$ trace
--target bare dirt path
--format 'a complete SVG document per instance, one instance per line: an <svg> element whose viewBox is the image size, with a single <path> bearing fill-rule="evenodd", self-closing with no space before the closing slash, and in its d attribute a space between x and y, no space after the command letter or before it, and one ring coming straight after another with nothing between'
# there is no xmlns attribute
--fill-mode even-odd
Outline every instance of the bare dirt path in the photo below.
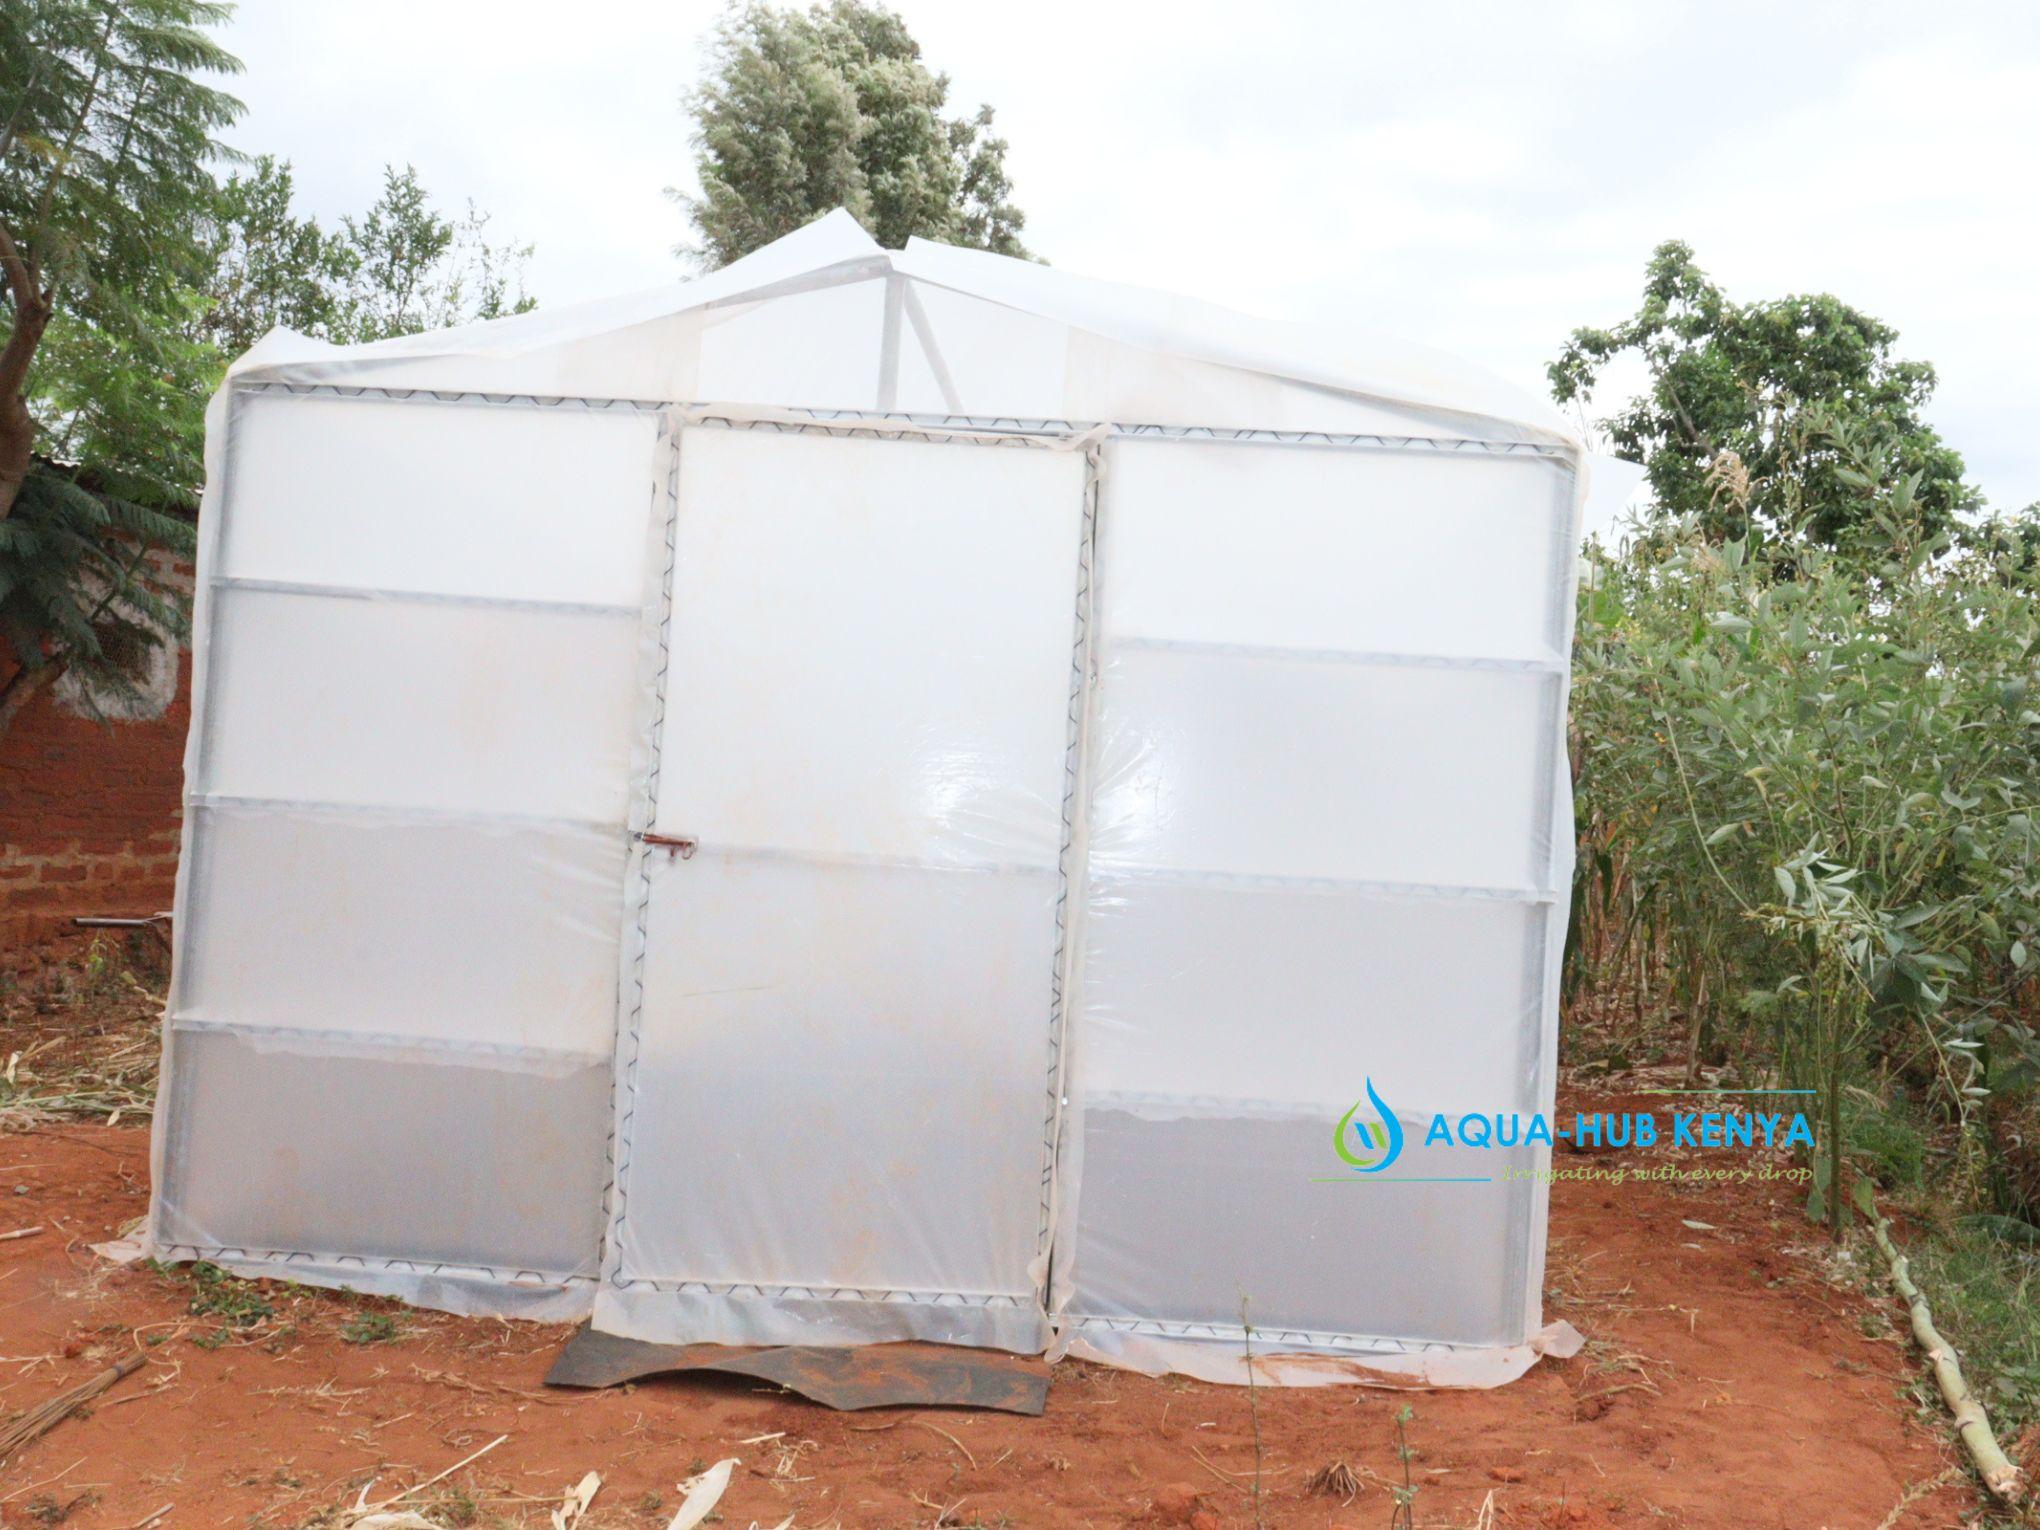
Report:
<svg viewBox="0 0 2040 1530"><path fill-rule="evenodd" d="M539 1381L566 1329L456 1319L271 1284L229 1288L214 1304L184 1273L110 1267L88 1251L144 1210L147 1133L134 1127L50 1126L0 1136L0 1232L41 1225L43 1233L0 1243L0 1421L153 1342L145 1369L0 1467L0 1526L129 1527L171 1504L159 1526L318 1526L374 1477L378 1499L446 1468L501 1434L509 1439L428 1499L450 1524L544 1524L562 1489L594 1469L605 1481L586 1526L665 1526L679 1479L726 1455L743 1461L722 1506L722 1525L910 1526L1115 1526L1160 1523L1252 1525L1253 1427L1247 1392L1069 1363L1059 1368L1042 1420L953 1412L837 1414L744 1381L654 1381L598 1396L546 1393ZM1877 1527L1909 1491L1954 1463L1944 1432L1909 1397L1912 1363L1883 1310L1821 1281L1813 1261L1819 1242L1781 1187L1556 1186L1550 1308L1589 1335L1588 1351L1493 1392L1401 1394L1343 1388L1259 1392L1264 1524L1385 1526L1398 1465L1393 1415L1408 1402L1418 1526L1506 1526ZM1965 1480L1916 1497L1899 1525L1955 1525L1976 1502ZM1351 1503L1308 1493L1307 1478L1341 1461L1360 1481ZM260 1316L240 1305L251 1291L273 1310Z"/></svg>

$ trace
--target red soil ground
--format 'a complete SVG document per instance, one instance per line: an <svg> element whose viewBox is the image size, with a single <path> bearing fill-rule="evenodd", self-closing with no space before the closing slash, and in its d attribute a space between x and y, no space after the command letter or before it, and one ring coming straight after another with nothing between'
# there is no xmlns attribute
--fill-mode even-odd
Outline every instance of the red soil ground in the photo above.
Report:
<svg viewBox="0 0 2040 1530"><path fill-rule="evenodd" d="M1059 1366L1043 1419L955 1412L835 1413L745 1380L661 1379L598 1395L547 1393L539 1381L568 1330L405 1312L339 1295L262 1285L275 1316L222 1342L218 1318L192 1315L189 1274L109 1266L88 1249L132 1222L146 1206L146 1131L130 1127L60 1126L0 1136L0 1233L39 1224L41 1234L0 1243L0 1420L10 1418L154 1340L145 1368L0 1466L0 1526L132 1527L170 1504L157 1526L328 1526L372 1478L375 1500L422 1481L504 1434L500 1446L432 1492L446 1523L544 1525L562 1490L593 1469L605 1479L584 1526L666 1526L681 1478L726 1455L742 1461L720 1510L724 1526L998 1526L1253 1525L1254 1406L1262 1444L1264 1525L1383 1527L1391 1515L1387 1484L1401 1479L1393 1418L1408 1403L1418 1526L1879 1527L1960 1524L1977 1502L1941 1422L1913 1401L1914 1359L1882 1307L1824 1280L1822 1242L1783 1187L1561 1184L1554 1190L1549 1316L1569 1318L1591 1342L1496 1392L1403 1394L1348 1388L1248 1392L1075 1364ZM1358 1478L1351 1502L1307 1491L1312 1474L1343 1461ZM363 1314L388 1311L400 1335L364 1344Z"/></svg>

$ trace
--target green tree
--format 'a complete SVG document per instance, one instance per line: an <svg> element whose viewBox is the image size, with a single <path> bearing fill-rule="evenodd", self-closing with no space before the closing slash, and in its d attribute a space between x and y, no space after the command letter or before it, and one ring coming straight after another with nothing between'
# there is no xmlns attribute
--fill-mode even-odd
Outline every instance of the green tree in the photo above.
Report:
<svg viewBox="0 0 2040 1530"><path fill-rule="evenodd" d="M292 166L266 155L224 182L196 225L206 268L192 334L226 361L241 354L275 326L338 343L366 342L529 311L536 303L524 291L524 268L532 247L497 244L486 237L490 217L469 203L463 214L439 213L413 167L385 167L381 195L361 216L343 216L334 232L295 212Z"/></svg>
<svg viewBox="0 0 2040 1530"><path fill-rule="evenodd" d="M280 328L329 339L345 317L347 287L358 261L346 238L322 229L315 218L298 218L293 211L294 187L291 163L266 155L255 160L247 173L232 173L199 220L197 232L208 273L202 285L203 306L194 326L194 336L226 358L238 357L272 328Z"/></svg>
<svg viewBox="0 0 2040 1530"><path fill-rule="evenodd" d="M701 196L668 190L687 209L700 243L691 252L707 267L722 266L842 205L890 249L918 236L1023 257L1024 214L1013 204L1005 141L993 134L991 107L960 118L945 116L950 81L922 63L921 49L897 14L856 0L834 0L803 12L753 3L731 10L716 31L708 75L687 101L697 121L694 143Z"/></svg>
<svg viewBox="0 0 2040 1530"><path fill-rule="evenodd" d="M353 342L371 341L530 311L536 304L523 288L523 269L533 247L497 245L486 237L490 217L469 202L464 213L450 218L435 211L413 167L385 167L383 193L361 218L342 217L346 272L344 288L327 328L331 338Z"/></svg>
<svg viewBox="0 0 2040 1530"><path fill-rule="evenodd" d="M203 0L16 0L0 10L0 279L6 294L4 343L0 343L0 645L0 732L38 691L68 671L90 682L83 694L120 697L157 645L184 632L182 600L161 583L162 553L189 554L193 541L191 513L202 471L204 402L226 362L276 324L335 340L372 339L529 308L521 283L527 249L491 244L479 211L448 219L434 212L411 170L389 172L378 204L334 234L293 213L290 166L265 158L217 183L212 166L237 159L212 136L238 115L239 103L206 81L240 66L206 34L231 8Z"/></svg>
<svg viewBox="0 0 2040 1530"><path fill-rule="evenodd" d="M205 0L11 0L0 12L0 274L7 296L7 334L0 352L0 631L16 666L0 687L0 728L36 690L70 667L118 684L128 655L182 623L178 609L151 581L151 547L189 548L190 525L165 509L196 476L200 429L190 390L203 387L205 349L189 337L194 285L204 266L193 229L217 190L209 166L229 154L212 135L237 117L239 102L207 81L240 67L204 30L224 19L230 7ZM88 473L38 462L38 445L59 456L90 457Z"/></svg>
<svg viewBox="0 0 2040 1530"><path fill-rule="evenodd" d="M1734 303L1694 262L1690 247L1674 240L1658 247L1647 269L1643 300L1636 314L1611 329L1579 328L1547 372L1558 402L1587 404L1610 362L1633 354L1647 369L1647 389L1601 423L1619 455L1646 466L1657 511L1669 521L1691 518L1718 539L1760 533L1833 545L1864 512L1865 496L1845 478L1850 466L1834 447L1835 431L1812 422L1836 424L1889 464L1885 490L1917 476L1917 511L1930 534L1951 526L1958 512L1978 506L1981 496L1963 482L1964 462L1921 417L1937 381L1930 364L1893 359L1896 331L1830 295L1798 296L1749 304ZM1723 496L1708 474L1729 454L1749 475L1747 497Z"/></svg>
<svg viewBox="0 0 2040 1530"><path fill-rule="evenodd" d="M1967 550L2005 566L2022 576L2031 576L2040 564L2040 500L2013 514L1993 513L1972 523L1955 528L1955 540Z"/></svg>

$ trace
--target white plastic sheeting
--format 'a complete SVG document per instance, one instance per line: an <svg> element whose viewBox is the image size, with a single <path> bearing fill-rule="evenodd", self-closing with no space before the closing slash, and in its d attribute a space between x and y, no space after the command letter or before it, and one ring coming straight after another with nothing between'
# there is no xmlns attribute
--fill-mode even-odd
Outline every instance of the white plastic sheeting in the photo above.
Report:
<svg viewBox="0 0 2040 1530"><path fill-rule="evenodd" d="M1424 1147L1429 1113L1548 1110L1571 829L1561 734L1583 457L1548 409L1447 358L920 243L884 253L840 214L684 288L345 350L275 333L236 366L211 416L183 861L150 1238L154 1251L476 1312L566 1317L662 1342L845 1343L916 1337L1231 1375L1251 1322L1262 1350L1307 1356L1274 1379L1505 1380L1540 1349L1544 1191L1545 1152ZM1368 1087L1405 1123L1397 1175L1353 1176L1333 1149L1342 1116Z"/></svg>

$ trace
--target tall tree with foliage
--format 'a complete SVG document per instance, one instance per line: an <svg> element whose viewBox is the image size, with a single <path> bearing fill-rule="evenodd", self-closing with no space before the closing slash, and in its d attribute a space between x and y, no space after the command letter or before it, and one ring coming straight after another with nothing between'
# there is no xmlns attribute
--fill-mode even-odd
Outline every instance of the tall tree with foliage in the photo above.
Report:
<svg viewBox="0 0 2040 1530"><path fill-rule="evenodd" d="M0 9L0 273L7 295L7 334L0 352L0 630L16 666L0 687L0 728L43 685L70 666L120 680L123 656L182 618L150 581L150 547L189 548L189 524L161 511L177 485L195 480L200 443L198 420L185 402L191 387L204 388L206 351L187 335L193 287L203 265L193 225L216 191L210 165L228 154L212 135L238 115L240 103L208 81L240 67L205 31L226 18L230 7L205 0L12 0ZM89 479L37 463L38 442L94 462Z"/></svg>
<svg viewBox="0 0 2040 1530"><path fill-rule="evenodd" d="M347 271L337 312L326 329L330 339L365 342L527 312L537 305L523 289L523 267L533 247L492 244L486 235L490 217L469 202L464 213L449 218L435 210L413 167L385 167L383 193L362 217L341 219Z"/></svg>
<svg viewBox="0 0 2040 1530"><path fill-rule="evenodd" d="M15 0L0 15L0 71L4 71L4 127L0 127L0 266L10 303L8 339L0 358L0 518L8 513L26 477L39 423L29 404L31 373L45 336L56 323L76 325L81 345L151 348L156 340L154 320L186 303L199 262L191 224L216 191L209 163L228 152L211 135L236 117L240 104L201 77L234 72L240 65L203 31L226 17L229 7L204 0Z"/></svg>
<svg viewBox="0 0 2040 1530"><path fill-rule="evenodd" d="M294 213L294 180L291 164L266 155L228 177L198 222L198 236L207 268L194 325L195 336L225 358L239 356L274 327L328 339L344 321L348 292L358 261L346 238Z"/></svg>
<svg viewBox="0 0 2040 1530"><path fill-rule="evenodd" d="M1635 315L1612 328L1578 328L1548 374L1557 400L1587 404L1607 367L1619 357L1635 356L1647 369L1647 388L1602 423L1619 455L1646 466L1657 510L1669 520L1691 519L1716 538L1739 538L1752 532L1832 545L1864 514L1865 495L1847 479L1852 467L1833 446L1837 426L1888 464L1887 492L1916 477L1916 510L1929 533L1939 532L1981 499L1963 480L1964 461L1921 417L1937 382L1931 365L1894 358L1896 331L1831 295L1797 296L1747 304L1734 303L1696 264L1689 246L1674 240L1658 246L1648 266L1642 302ZM1708 473L1731 455L1746 473L1749 491L1743 500L1722 495Z"/></svg>
<svg viewBox="0 0 2040 1530"><path fill-rule="evenodd" d="M221 364L244 352L275 326L338 343L360 343L480 321L530 310L536 303L524 290L524 268L532 247L494 243L486 236L490 217L469 202L462 214L439 212L413 167L385 166L381 195L361 216L344 215L332 232L295 211L292 165L266 155L226 180L199 223L200 241L208 263L192 333L215 351Z"/></svg>
<svg viewBox="0 0 2040 1530"><path fill-rule="evenodd" d="M950 81L925 67L919 46L897 14L857 0L836 0L801 11L753 3L730 11L716 32L709 74L687 102L696 119L695 150L701 196L668 191L686 207L700 241L695 253L707 267L718 267L785 235L841 205L858 218L881 244L894 249L916 236L1022 257L1024 216L1013 202L1004 140L994 135L991 107L963 116L945 116Z"/></svg>

